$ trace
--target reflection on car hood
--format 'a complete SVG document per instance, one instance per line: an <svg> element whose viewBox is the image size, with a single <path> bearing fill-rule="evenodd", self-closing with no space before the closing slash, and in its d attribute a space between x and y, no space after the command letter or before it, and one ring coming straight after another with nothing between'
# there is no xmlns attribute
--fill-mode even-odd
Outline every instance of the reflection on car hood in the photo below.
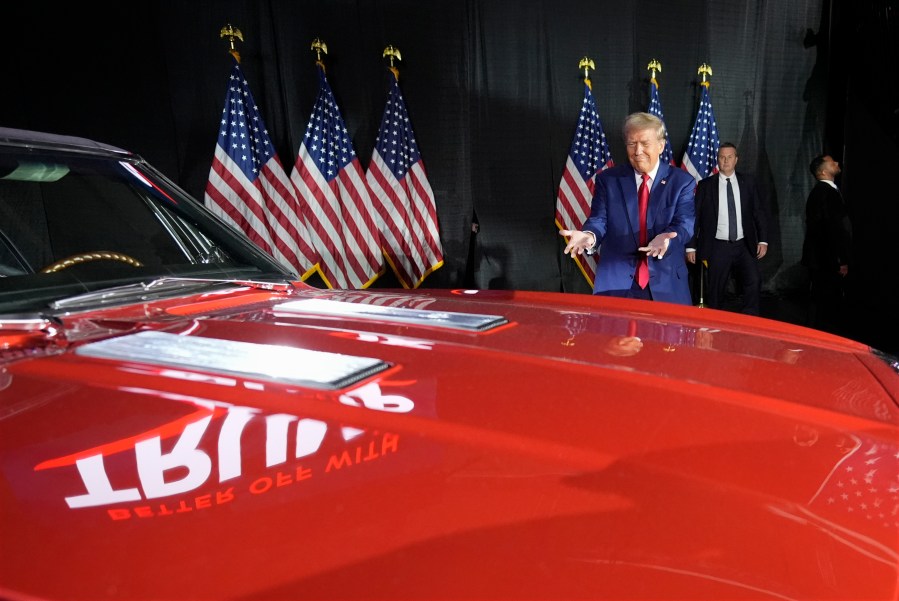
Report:
<svg viewBox="0 0 899 601"><path fill-rule="evenodd" d="M651 599L895 599L899 530L899 384L893 368L864 345L787 324L705 309L577 295L491 291L323 291L301 286L296 293L239 288L61 317L34 327L0 327L0 508L4 523L0 597L18 599L406 598Z"/></svg>

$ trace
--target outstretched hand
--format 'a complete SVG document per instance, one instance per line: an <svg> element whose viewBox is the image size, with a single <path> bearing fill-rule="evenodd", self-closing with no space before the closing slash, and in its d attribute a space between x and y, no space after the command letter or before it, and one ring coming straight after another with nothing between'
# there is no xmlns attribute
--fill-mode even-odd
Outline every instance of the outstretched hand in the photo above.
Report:
<svg viewBox="0 0 899 601"><path fill-rule="evenodd" d="M677 236L677 232L663 232L654 237L647 246L639 247L638 252L645 252L649 256L661 259L667 251L669 246L669 241Z"/></svg>
<svg viewBox="0 0 899 601"><path fill-rule="evenodd" d="M567 238L567 244L563 253L569 255L573 258L577 255L582 255L586 250L592 246L595 240L592 234L577 230L571 230L563 229L559 231L560 235Z"/></svg>

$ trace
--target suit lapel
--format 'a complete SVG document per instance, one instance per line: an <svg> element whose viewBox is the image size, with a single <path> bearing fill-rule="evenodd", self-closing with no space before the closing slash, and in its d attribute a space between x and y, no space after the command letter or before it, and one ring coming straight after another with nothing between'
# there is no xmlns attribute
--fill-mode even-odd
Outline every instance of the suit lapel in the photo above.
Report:
<svg viewBox="0 0 899 601"><path fill-rule="evenodd" d="M666 194L667 183L671 168L669 164L660 162L659 168L656 173L656 177L652 185L647 213L647 228L649 232L654 230L653 226L656 216L661 208ZM653 235L648 236L651 239Z"/></svg>
<svg viewBox="0 0 899 601"><path fill-rule="evenodd" d="M719 217L719 211L721 203L720 192L720 183L718 173L714 174L715 179L711 181L712 189L713 192L712 197L714 200L712 204L712 213L713 219L711 223L711 227L717 229ZM713 238L714 236L714 229L713 231Z"/></svg>
<svg viewBox="0 0 899 601"><path fill-rule="evenodd" d="M618 181L623 206L621 207L627 219L636 244L639 246L639 210L638 191L636 183L636 171L628 164L628 169L622 172L622 176Z"/></svg>

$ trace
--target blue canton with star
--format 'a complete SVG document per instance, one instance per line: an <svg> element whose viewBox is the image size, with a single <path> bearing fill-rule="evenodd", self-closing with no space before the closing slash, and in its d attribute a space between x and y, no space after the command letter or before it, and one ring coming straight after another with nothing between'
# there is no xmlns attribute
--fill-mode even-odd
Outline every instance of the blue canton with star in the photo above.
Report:
<svg viewBox="0 0 899 601"><path fill-rule="evenodd" d="M248 83L236 60L230 77L230 81L222 116L219 144L250 181L254 181L258 177L260 169L275 155L272 143L261 117L259 110L250 91Z"/></svg>
<svg viewBox="0 0 899 601"><path fill-rule="evenodd" d="M310 156L327 181L333 180L343 168L355 159L355 153L345 124L323 69L319 66L320 87L318 96L304 136L304 143Z"/></svg>
<svg viewBox="0 0 899 601"><path fill-rule="evenodd" d="M691 134L687 152L693 165L702 177L706 177L712 174L717 165L717 155L719 148L719 136L707 85L703 85L700 104L695 124Z"/></svg>
<svg viewBox="0 0 899 601"><path fill-rule="evenodd" d="M419 161L420 155L412 129L403 97L397 80L394 78L390 91L375 146L378 152L397 180L401 180L412 165Z"/></svg>
<svg viewBox="0 0 899 601"><path fill-rule="evenodd" d="M648 112L656 116L664 123L664 118L657 85L654 79L650 82L650 103ZM666 134L665 147L660 157L660 162L665 163L670 163L673 157L673 153L666 127Z"/></svg>
<svg viewBox="0 0 899 601"><path fill-rule="evenodd" d="M570 148L570 156L584 181L592 178L610 159L610 152L604 132L602 128L595 101L589 86L585 84L585 93L578 119L576 132Z"/></svg>

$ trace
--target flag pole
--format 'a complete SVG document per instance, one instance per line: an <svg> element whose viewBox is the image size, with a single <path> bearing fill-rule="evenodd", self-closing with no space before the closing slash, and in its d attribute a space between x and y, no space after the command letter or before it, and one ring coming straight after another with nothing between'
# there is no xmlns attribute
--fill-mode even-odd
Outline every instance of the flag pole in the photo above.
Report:
<svg viewBox="0 0 899 601"><path fill-rule="evenodd" d="M403 60L400 50L391 44L383 49L382 58L390 59L388 70L393 78L390 82L385 105L365 179L370 190L376 223L380 231L381 249L387 265L404 289L417 289L427 276L444 264L443 246L441 245L436 202L416 139L407 107L399 83L398 61Z"/></svg>
<svg viewBox="0 0 899 601"><path fill-rule="evenodd" d="M329 53L326 44L316 37L309 48L316 53L316 66L319 82L318 94L290 177L307 223L309 233L320 255L319 272L329 289L363 289L368 287L384 272L384 260L380 246L380 232L368 185L346 124L327 78L323 54Z"/></svg>
<svg viewBox="0 0 899 601"><path fill-rule="evenodd" d="M659 94L659 83L657 79L657 73L662 73L662 67L661 62L654 58L648 63L647 68L651 73L650 84L648 112L659 118L664 124L665 120L662 111L661 102ZM665 144L660 158L672 166L676 166L673 150L670 141L670 136L666 125L665 136Z"/></svg>
<svg viewBox="0 0 899 601"><path fill-rule="evenodd" d="M710 82L707 81L707 76L711 76L713 75L711 67L707 64L703 62L698 69L698 73L702 76L702 85L710 88ZM701 260L700 265L700 297L698 307L705 307L703 295L705 274L705 264Z"/></svg>
<svg viewBox="0 0 899 601"><path fill-rule="evenodd" d="M297 202L295 191L278 156L240 65L240 54L236 47L236 41L244 42L243 33L229 23L220 29L220 39L227 40L230 69L220 124L216 126L217 138L203 198L204 205L233 228L241 232L262 251L305 280L315 268L318 260ZM239 138L243 140L242 146L232 142ZM262 182L279 182L280 185L267 185Z"/></svg>
<svg viewBox="0 0 899 601"><path fill-rule="evenodd" d="M702 63L698 69L698 74L702 76L702 80L701 85L709 88L711 83L707 80L707 76L713 76L712 69L707 63ZM700 260L700 295L699 302L697 306L701 308L705 307L703 291L704 291L705 268L705 263Z"/></svg>
<svg viewBox="0 0 899 601"><path fill-rule="evenodd" d="M705 265L703 261L700 261L700 272L699 276L700 280L700 286L699 301L696 306L700 308L705 308L704 299L704 285L705 269Z"/></svg>

